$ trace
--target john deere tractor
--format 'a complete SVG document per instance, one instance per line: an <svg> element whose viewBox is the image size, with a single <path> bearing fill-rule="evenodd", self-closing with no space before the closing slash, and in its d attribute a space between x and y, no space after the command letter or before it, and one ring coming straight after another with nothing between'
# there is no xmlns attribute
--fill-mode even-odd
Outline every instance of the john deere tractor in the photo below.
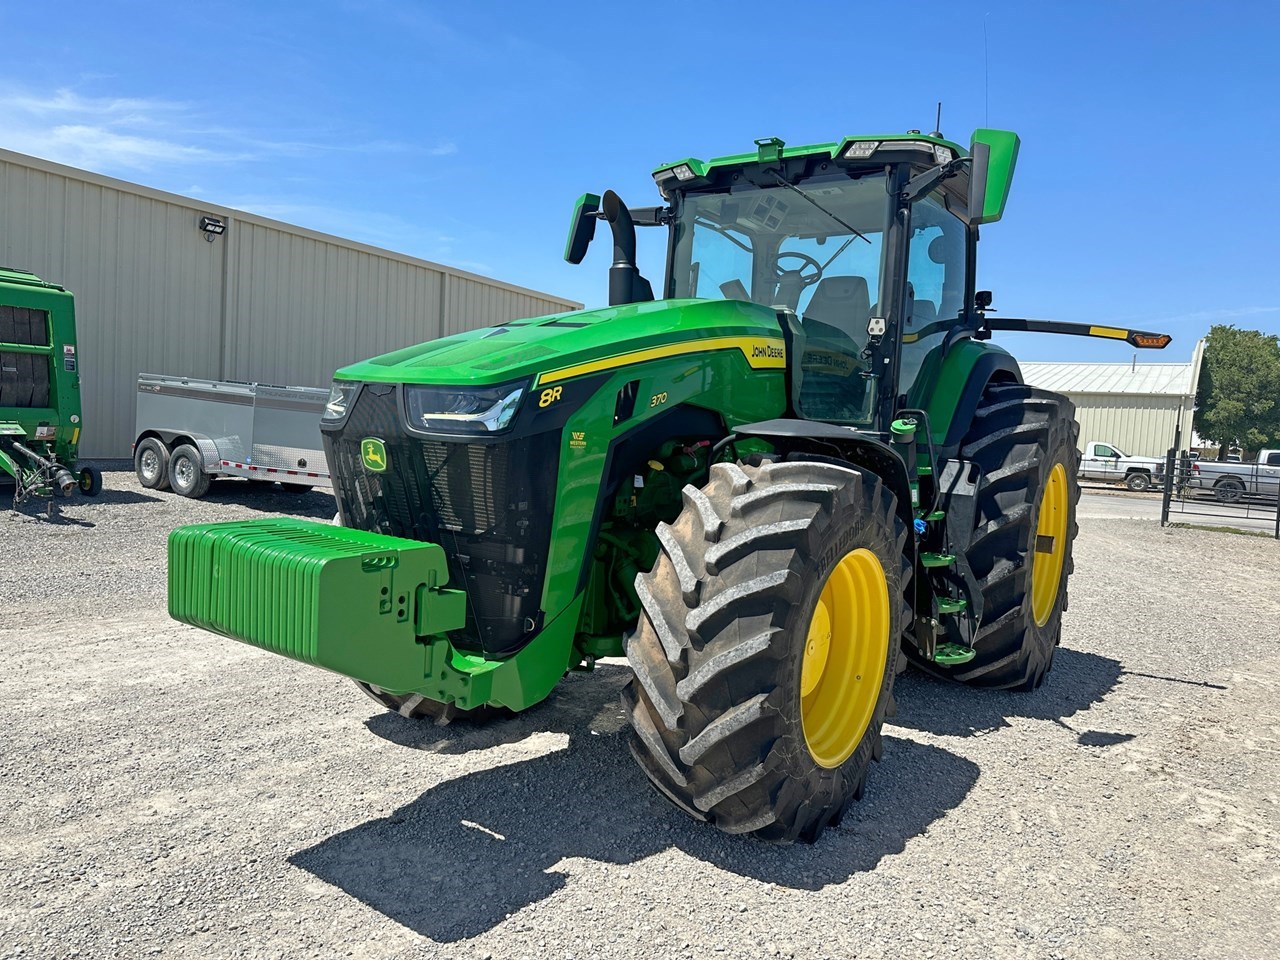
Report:
<svg viewBox="0 0 1280 960"><path fill-rule="evenodd" d="M990 294L974 289L978 228L1002 217L1020 143L1012 132L978 130L968 151L934 133L861 137L797 148L769 138L744 155L663 164L653 175L664 204L632 211L613 193L582 196L574 211L565 258L580 263L601 219L614 241L607 308L510 322L428 342L338 370L322 425L342 526L278 519L179 528L170 536L170 611L175 618L349 676L379 703L408 717L495 719L541 702L566 672L625 654L635 675L624 695L634 756L657 790L690 815L725 830L777 841L814 840L861 792L893 705L894 676L908 664L971 686L1031 690L1044 681L1060 638L1075 531L1077 427L1067 399L1023 384L1016 360L988 342L994 330L1049 330L1164 347L1169 337L1107 327L993 318ZM669 243L661 300L636 267L636 227L665 228Z"/></svg>

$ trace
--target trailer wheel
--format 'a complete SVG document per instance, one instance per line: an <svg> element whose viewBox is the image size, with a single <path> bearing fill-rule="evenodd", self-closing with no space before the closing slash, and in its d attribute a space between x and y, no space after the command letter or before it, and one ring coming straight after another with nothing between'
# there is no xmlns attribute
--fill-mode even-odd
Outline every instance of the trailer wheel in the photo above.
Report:
<svg viewBox="0 0 1280 960"><path fill-rule="evenodd" d="M652 572L635 579L644 612L625 649L635 675L622 696L632 726L631 753L658 791L686 813L726 831L776 842L815 841L825 828L839 823L849 802L861 796L871 762L882 756L881 725L891 713L901 633L911 618L904 594L912 572L904 556L907 532L891 492L874 475L831 463L776 460L755 467L715 463L705 488L684 487L684 510L673 525L659 524L657 533L662 549Z"/></svg>
<svg viewBox="0 0 1280 960"><path fill-rule="evenodd" d="M135 472L141 486L147 489L164 490L170 486L168 473L170 454L166 446L159 440L153 437L146 437L136 445L134 458Z"/></svg>
<svg viewBox="0 0 1280 960"><path fill-rule="evenodd" d="M78 486L82 495L92 498L98 496L102 489L102 474L96 467L86 466L79 471L78 478Z"/></svg>
<svg viewBox="0 0 1280 960"><path fill-rule="evenodd" d="M1079 497L1077 436L1079 431L1071 401L1061 395L1020 384L997 384L988 386L961 447L961 456L981 467L972 529L947 528L955 550L964 554L983 597L983 619L971 643L977 655L968 663L946 666L923 660L914 644L904 644L909 657L925 670L974 686L1030 691L1040 686L1049 670L1061 635L1061 617L1067 606L1067 584L1073 569L1072 545L1078 530L1074 516Z"/></svg>
<svg viewBox="0 0 1280 960"><path fill-rule="evenodd" d="M201 455L196 448L188 444L182 444L175 449L170 458L168 471L169 483L174 492L189 498L200 498L209 490L210 478L203 468Z"/></svg>
<svg viewBox="0 0 1280 960"><path fill-rule="evenodd" d="M356 684L363 692L388 710L410 719L431 719L438 725L446 725L457 719L472 723L481 723L513 716L512 712L504 708L485 705L470 709L459 708L453 703L443 703L425 698L417 694L394 694L381 690L377 686L356 680Z"/></svg>
<svg viewBox="0 0 1280 960"><path fill-rule="evenodd" d="M1149 474L1141 472L1137 472L1127 475L1125 482L1125 486L1130 490L1136 492L1143 492L1151 488L1152 482Z"/></svg>

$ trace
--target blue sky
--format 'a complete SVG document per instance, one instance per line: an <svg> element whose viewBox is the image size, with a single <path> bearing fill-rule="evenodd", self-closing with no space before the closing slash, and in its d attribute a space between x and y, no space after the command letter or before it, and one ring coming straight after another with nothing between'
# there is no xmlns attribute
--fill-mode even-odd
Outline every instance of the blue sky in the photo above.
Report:
<svg viewBox="0 0 1280 960"><path fill-rule="evenodd" d="M1182 361L1213 321L1280 333L1280 205L1271 173L1280 159L1280 6L1264 3L950 3L516 4L316 0L306 3L59 2L32 17L30 4L0 0L6 57L0 63L0 146L312 227L596 304L604 303L609 250L601 241L579 268L560 260L570 207L578 193L613 188L636 206L657 202L649 170L666 159L739 153L764 135L807 144L854 134L932 128L935 101L943 100L943 132L962 142L983 123L1018 131L1024 144L1006 217L984 231L978 275L1003 315L1131 324L1170 331L1176 344L1141 359ZM1129 360L1127 347L1075 338L1007 336L1000 340L1023 359ZM650 242L641 265L656 280L661 271L660 249ZM984 24L989 52L984 90Z"/></svg>

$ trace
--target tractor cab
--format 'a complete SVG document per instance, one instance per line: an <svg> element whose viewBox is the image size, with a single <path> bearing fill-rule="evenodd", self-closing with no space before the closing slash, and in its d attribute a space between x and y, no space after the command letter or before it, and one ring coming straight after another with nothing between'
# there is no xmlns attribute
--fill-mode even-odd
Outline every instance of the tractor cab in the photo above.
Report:
<svg viewBox="0 0 1280 960"><path fill-rule="evenodd" d="M611 303L647 298L647 281L627 282L635 273L630 225L665 225L670 232L664 293L668 299L724 299L751 302L776 311L788 337L792 409L797 417L884 431L897 410L921 406L920 376L954 340L975 335L983 325L972 270L979 224L1000 217L1016 159L1019 138L1005 131L978 131L971 155L939 135L908 134L791 148L775 138L757 141L757 152L709 161L690 159L659 167L653 176L668 206L628 212L615 195L606 194L603 213L592 195L583 196L575 213L567 258L579 262L596 217L609 220L615 235L615 260L610 285Z"/></svg>

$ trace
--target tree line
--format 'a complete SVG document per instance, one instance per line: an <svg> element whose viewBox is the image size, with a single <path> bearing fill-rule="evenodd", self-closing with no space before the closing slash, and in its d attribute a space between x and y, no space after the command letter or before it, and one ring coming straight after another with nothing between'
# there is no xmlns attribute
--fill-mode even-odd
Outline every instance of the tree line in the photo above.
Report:
<svg viewBox="0 0 1280 960"><path fill-rule="evenodd" d="M1223 452L1236 446L1249 450L1280 446L1280 337L1255 330L1242 330L1230 325L1213 325L1207 338L1197 393L1194 426L1201 438L1216 443Z"/></svg>

